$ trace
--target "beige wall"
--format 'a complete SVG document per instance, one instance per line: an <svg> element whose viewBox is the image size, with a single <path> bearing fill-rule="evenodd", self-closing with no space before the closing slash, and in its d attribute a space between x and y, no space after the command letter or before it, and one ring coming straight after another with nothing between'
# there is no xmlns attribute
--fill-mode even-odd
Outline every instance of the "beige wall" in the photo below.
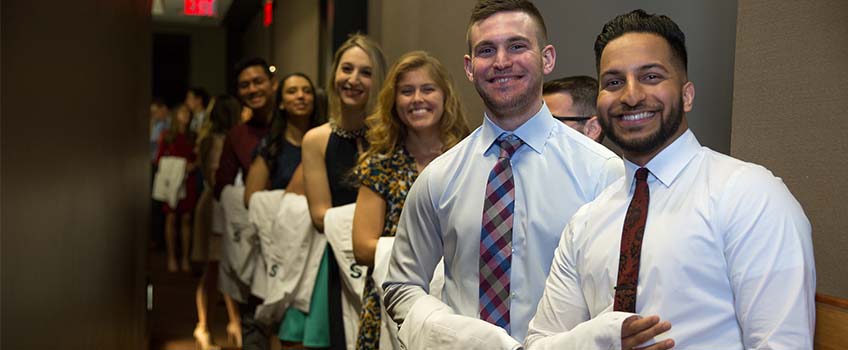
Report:
<svg viewBox="0 0 848 350"><path fill-rule="evenodd" d="M404 53L414 50L426 50L442 61L454 80L470 124L475 127L482 123L483 106L479 96L464 74L463 57L466 52L465 33L469 15L475 1L469 0L433 0L425 2L413 0L370 0L371 13L379 15L369 21L369 33L380 42L386 56L387 64L391 64Z"/></svg>
<svg viewBox="0 0 848 350"><path fill-rule="evenodd" d="M151 91L151 25L149 0L81 0L44 3L37 1L2 1L2 96L0 190L2 258L2 312L0 349L145 349L145 296L144 267L149 224L149 180L148 107Z"/></svg>
<svg viewBox="0 0 848 350"><path fill-rule="evenodd" d="M242 39L243 56L239 59L250 57L260 57L270 61L272 60L271 53L271 42L272 44L271 32L269 28L263 26L263 14L260 10L253 18L245 30Z"/></svg>
<svg viewBox="0 0 848 350"><path fill-rule="evenodd" d="M844 116L848 108L848 94L844 84L848 79L848 21L844 18L848 10L848 2L841 0L812 0L785 2L762 0L739 0L739 20L736 53L732 135L732 156L764 165L782 179L801 203L812 224L819 292L848 299L848 264L844 261L848 248L848 179L848 119Z"/></svg>
<svg viewBox="0 0 848 350"><path fill-rule="evenodd" d="M321 85L323 83L317 81L319 65L318 59L319 45L319 28L320 22L318 1L296 0L298 1L280 1L276 2L273 30L274 41L272 45L273 55L273 62L278 68L277 75L280 76L294 72L302 72L307 74L315 84Z"/></svg>

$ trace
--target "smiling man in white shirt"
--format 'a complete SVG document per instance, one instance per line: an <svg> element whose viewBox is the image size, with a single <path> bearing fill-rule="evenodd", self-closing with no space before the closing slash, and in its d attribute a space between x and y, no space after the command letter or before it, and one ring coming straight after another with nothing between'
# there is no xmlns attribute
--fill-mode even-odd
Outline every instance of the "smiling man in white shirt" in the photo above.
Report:
<svg viewBox="0 0 848 350"><path fill-rule="evenodd" d="M685 36L672 19L638 10L617 17L604 26L594 45L599 75L598 111L607 136L624 150L626 176L612 185L594 201L581 208L564 230L536 316L531 322L526 344L528 349L633 349L660 350L675 347L683 349L813 349L815 276L810 225L802 209L782 181L765 168L726 156L701 146L688 128L686 115L693 107L695 87L688 79Z"/></svg>
<svg viewBox="0 0 848 350"><path fill-rule="evenodd" d="M553 46L549 45L542 16L531 2L519 0L480 1L473 10L467 36L470 53L464 57L467 78L473 83L485 105L484 124L465 139L433 161L420 175L411 189L401 216L384 289L386 310L400 326L399 338L409 348L505 348L518 347L525 337L529 321L536 309L560 234L571 216L579 207L595 198L606 186L622 175L622 161L603 146L581 135L554 119L542 99L542 77L554 69L556 55ZM427 295L434 268L444 257L445 281L441 301Z"/></svg>

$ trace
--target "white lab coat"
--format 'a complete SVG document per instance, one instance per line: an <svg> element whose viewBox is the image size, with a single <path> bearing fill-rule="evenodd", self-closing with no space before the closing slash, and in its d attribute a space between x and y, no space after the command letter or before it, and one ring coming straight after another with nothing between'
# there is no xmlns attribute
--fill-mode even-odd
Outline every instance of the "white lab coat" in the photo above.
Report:
<svg viewBox="0 0 848 350"><path fill-rule="evenodd" d="M372 275L379 295L382 301L383 293L382 284L384 282L388 272L388 267L395 238L393 237L381 237L378 242L375 254L374 268ZM381 326L380 349L402 349L398 337L398 326L388 314L383 303L381 301L382 324ZM444 265L442 260L437 265L434 271L433 277L430 283L429 295L440 300L442 289L444 285Z"/></svg>
<svg viewBox="0 0 848 350"><path fill-rule="evenodd" d="M259 241L255 226L250 223L247 210L244 206L243 201L244 187L227 185L221 193L220 201L225 214L226 230L222 238L221 259L219 265L219 288L221 292L231 296L235 300L242 303L247 303L257 266L262 264L260 254Z"/></svg>
<svg viewBox="0 0 848 350"><path fill-rule="evenodd" d="M171 208L176 208L179 200L185 197L183 185L183 181L187 164L186 159L181 157L167 156L162 156L159 161L158 166L157 173L155 174L152 192L152 198L159 201L167 202ZM183 190L182 197L180 197L181 188Z"/></svg>
<svg viewBox="0 0 848 350"><path fill-rule="evenodd" d="M265 267L264 276L266 283L262 291L254 290L254 294L264 296L264 303L256 308L256 318L271 324L279 321L288 307L293 307L308 314L315 282L326 245L326 238L315 230L312 224L307 202L304 196L279 190L256 192L251 196L249 210L250 221L257 227Z"/></svg>
<svg viewBox="0 0 848 350"><path fill-rule="evenodd" d="M352 236L352 224L355 207L355 203L343 206L332 208L325 214L325 234L337 260L343 282L342 301L344 324L348 348L351 349L355 346L359 323L359 315L361 311L361 304L367 272L367 266L356 265L353 251ZM372 275L380 297L383 295L382 284L386 278L394 237L383 237L379 239L375 256L375 266ZM381 304L382 319L380 349L402 349L398 340L398 328L386 312L385 307ZM444 284L444 268L441 261L437 266L430 287L430 295L440 298L442 288Z"/></svg>
<svg viewBox="0 0 848 350"><path fill-rule="evenodd" d="M342 309L347 349L354 349L355 347L359 324L359 316L361 309L362 294L367 274L367 267L356 264L353 252L352 237L352 223L355 204L349 204L344 206L331 208L326 212L324 220L324 232L334 254L339 267L342 281Z"/></svg>

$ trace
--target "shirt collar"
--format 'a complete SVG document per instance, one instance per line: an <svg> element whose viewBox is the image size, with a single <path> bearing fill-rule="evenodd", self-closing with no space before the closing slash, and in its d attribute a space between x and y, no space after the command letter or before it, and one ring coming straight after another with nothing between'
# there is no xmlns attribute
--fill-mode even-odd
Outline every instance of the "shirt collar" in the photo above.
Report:
<svg viewBox="0 0 848 350"><path fill-rule="evenodd" d="M544 101L539 111L532 117L512 132L506 131L501 128L489 119L488 115L484 113L484 118L481 133L481 142L484 147L484 153L488 153L491 149L494 142L502 133L513 134L517 136L534 151L541 154L551 133L557 122L552 116Z"/></svg>
<svg viewBox="0 0 848 350"><path fill-rule="evenodd" d="M653 177L660 181L664 186L669 187L679 175L685 167L694 157L700 149L701 145L691 130L687 129L682 135L650 160L645 166ZM628 188L633 188L634 175L639 166L625 159L625 178L628 183Z"/></svg>

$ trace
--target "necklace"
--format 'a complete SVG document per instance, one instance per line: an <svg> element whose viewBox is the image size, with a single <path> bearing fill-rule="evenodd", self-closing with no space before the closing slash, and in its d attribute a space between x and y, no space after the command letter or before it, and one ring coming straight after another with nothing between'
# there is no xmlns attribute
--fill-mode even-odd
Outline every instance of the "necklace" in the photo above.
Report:
<svg viewBox="0 0 848 350"><path fill-rule="evenodd" d="M364 137L368 128L364 126L356 130L352 131L347 130L340 127L334 122L330 122L329 124L333 133L343 138L348 139L354 139Z"/></svg>

